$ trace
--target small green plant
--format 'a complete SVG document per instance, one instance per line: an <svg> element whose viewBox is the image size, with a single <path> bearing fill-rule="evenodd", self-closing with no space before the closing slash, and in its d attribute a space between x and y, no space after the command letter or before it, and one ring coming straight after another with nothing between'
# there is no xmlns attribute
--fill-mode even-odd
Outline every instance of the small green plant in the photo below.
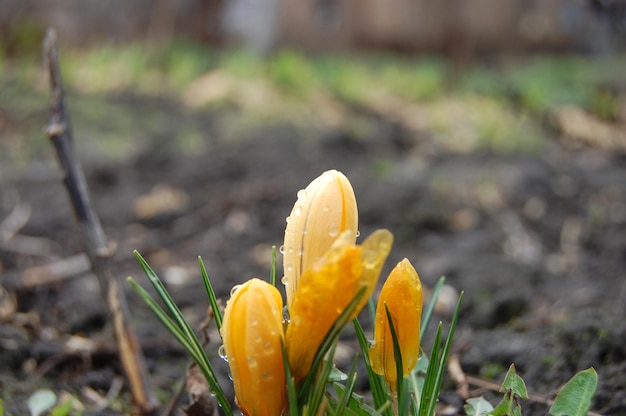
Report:
<svg viewBox="0 0 626 416"><path fill-rule="evenodd" d="M476 416L522 416L522 400L528 399L528 393L523 379L516 372L515 367L512 363L507 372L503 383L500 389L504 396L498 405L494 408L491 403L482 397L471 398L466 400L465 411L467 415ZM587 415L594 394L597 386L597 375L593 367L578 373L562 387L548 412L549 416L583 416Z"/></svg>

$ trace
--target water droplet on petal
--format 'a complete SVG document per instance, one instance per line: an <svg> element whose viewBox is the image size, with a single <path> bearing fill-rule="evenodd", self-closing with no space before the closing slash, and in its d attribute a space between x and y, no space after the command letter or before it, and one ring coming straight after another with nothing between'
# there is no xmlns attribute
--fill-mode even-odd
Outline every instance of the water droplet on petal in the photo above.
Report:
<svg viewBox="0 0 626 416"><path fill-rule="evenodd" d="M281 281L282 284L286 286L288 283L288 278L286 276L282 276Z"/></svg>
<svg viewBox="0 0 626 416"><path fill-rule="evenodd" d="M251 356L247 356L246 359L247 365L249 368L256 367L258 364L257 360L253 357Z"/></svg>
<svg viewBox="0 0 626 416"><path fill-rule="evenodd" d="M339 233L339 228L336 223L332 222L329 226L328 229L328 233L330 237L336 237Z"/></svg>
<svg viewBox="0 0 626 416"><path fill-rule="evenodd" d="M230 292L230 294L231 298L242 285L237 285L233 286L233 287Z"/></svg>
<svg viewBox="0 0 626 416"><path fill-rule="evenodd" d="M263 344L263 349L266 355L267 354L271 354L274 352L274 348L271 342L268 341Z"/></svg>
<svg viewBox="0 0 626 416"><path fill-rule="evenodd" d="M290 216L286 217L286 223L289 223L290 221Z"/></svg>
<svg viewBox="0 0 626 416"><path fill-rule="evenodd" d="M226 354L224 345L221 345L218 349L218 353L219 357L225 361L226 362L228 362L228 358Z"/></svg>
<svg viewBox="0 0 626 416"><path fill-rule="evenodd" d="M360 237L360 233L361 234L359 230L356 231L356 236L357 238Z"/></svg>
<svg viewBox="0 0 626 416"><path fill-rule="evenodd" d="M307 195L307 191L304 189L302 189L297 192L297 198L300 199L305 199Z"/></svg>
<svg viewBox="0 0 626 416"><path fill-rule="evenodd" d="M285 252L285 248L284 245L281 245L279 248L279 252L282 254L286 253Z"/></svg>
<svg viewBox="0 0 626 416"><path fill-rule="evenodd" d="M302 208L300 208L302 207L298 205L294 207L293 214L297 216L301 215Z"/></svg>

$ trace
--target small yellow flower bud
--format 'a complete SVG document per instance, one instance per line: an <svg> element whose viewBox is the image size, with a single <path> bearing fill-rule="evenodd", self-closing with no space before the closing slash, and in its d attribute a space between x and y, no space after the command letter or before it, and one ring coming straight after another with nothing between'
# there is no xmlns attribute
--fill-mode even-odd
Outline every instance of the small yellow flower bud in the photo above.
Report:
<svg viewBox="0 0 626 416"><path fill-rule="evenodd" d="M305 270L300 279L298 290L293 301L290 313L290 322L286 334L286 345L288 359L292 373L296 381L303 379L311 369L314 357L325 337L338 317L364 286L366 290L351 318L356 317L365 304L375 287L384 262L390 251L394 236L387 230L377 230L359 246L354 244L351 232L347 231L340 235L327 253L310 268Z"/></svg>
<svg viewBox="0 0 626 416"><path fill-rule="evenodd" d="M374 372L383 376L393 392L397 390L397 371L394 353L393 340L385 307L385 304L390 313L400 348L403 367L403 376L407 376L415 366L419 355L420 329L422 306L422 288L419 276L409 261L405 258L393 269L382 288L377 305L374 337L375 343L369 353L371 365Z"/></svg>
<svg viewBox="0 0 626 416"><path fill-rule="evenodd" d="M287 220L283 249L284 281L286 285L287 305L290 312L302 273L309 268L326 253L338 236L349 229L351 244L355 243L357 231L358 215L355 195L349 180L342 173L335 170L330 170L325 172L309 184L306 188L298 192L298 198Z"/></svg>
<svg viewBox="0 0 626 416"><path fill-rule="evenodd" d="M286 403L286 388L281 341L283 337L282 310L282 301L280 293L274 286L255 277L239 287L232 295L226 306L221 329L225 352L232 376L237 404L246 416L273 416L280 415Z"/></svg>

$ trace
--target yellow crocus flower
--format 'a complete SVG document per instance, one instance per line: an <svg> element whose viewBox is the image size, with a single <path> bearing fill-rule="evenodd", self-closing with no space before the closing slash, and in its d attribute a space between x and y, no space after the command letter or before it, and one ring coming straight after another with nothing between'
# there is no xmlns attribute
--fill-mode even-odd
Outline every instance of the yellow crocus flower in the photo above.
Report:
<svg viewBox="0 0 626 416"><path fill-rule="evenodd" d="M347 177L337 170L330 170L325 172L313 181L304 189L298 192L298 198L287 220L287 225L282 249L283 253L284 281L286 285L287 305L290 312L302 273L310 267L327 252L339 235L349 230L349 239L352 245L356 241L358 218L356 200L353 189Z"/></svg>
<svg viewBox="0 0 626 416"><path fill-rule="evenodd" d="M303 379L309 372L316 352L334 323L342 312L362 288L366 288L364 295L360 300L351 318L355 318L365 304L375 287L383 264L389 253L393 242L393 235L387 230L377 230L360 245L355 245L350 230L342 233L324 256L310 268L304 271L300 279L299 286L290 311L290 321L286 334L286 345L288 359L292 373L296 381Z"/></svg>
<svg viewBox="0 0 626 416"><path fill-rule="evenodd" d="M233 380L236 402L246 416L279 416L286 404L286 387L281 342L283 338L282 309L282 299L279 291L272 285L260 279L254 278L239 287L232 295L226 306L221 330L225 353Z"/></svg>
<svg viewBox="0 0 626 416"><path fill-rule="evenodd" d="M422 308L422 287L418 274L406 257L391 272L382 288L377 305L374 336L375 344L370 350L369 356L373 371L384 377L391 390L395 392L397 388L397 371L392 337L385 307L385 304L390 313L400 348L403 367L403 377L408 375L412 370L417 362L419 351L421 314Z"/></svg>

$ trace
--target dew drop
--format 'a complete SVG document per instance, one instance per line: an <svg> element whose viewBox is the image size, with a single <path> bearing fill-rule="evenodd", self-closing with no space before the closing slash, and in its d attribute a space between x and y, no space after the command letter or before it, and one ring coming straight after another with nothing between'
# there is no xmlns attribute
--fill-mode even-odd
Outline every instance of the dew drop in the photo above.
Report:
<svg viewBox="0 0 626 416"><path fill-rule="evenodd" d="M336 223L335 224L334 222L330 224L328 228L328 233L330 237L336 237L339 233L339 228Z"/></svg>
<svg viewBox="0 0 626 416"><path fill-rule="evenodd" d="M288 264L286 267L286 270L290 272L293 270L293 266L292 264Z"/></svg>
<svg viewBox="0 0 626 416"><path fill-rule="evenodd" d="M250 356L247 356L246 359L247 365L250 369L251 368L258 366L258 362L257 361L254 357Z"/></svg>
<svg viewBox="0 0 626 416"><path fill-rule="evenodd" d="M304 189L302 189L297 192L297 198L300 199L305 199L307 195L307 191Z"/></svg>
<svg viewBox="0 0 626 416"><path fill-rule="evenodd" d="M230 292L230 294L231 298L242 285L237 285L233 286L233 287Z"/></svg>
<svg viewBox="0 0 626 416"><path fill-rule="evenodd" d="M357 238L360 237L361 234L359 230L357 230L356 233L356 235L355 235Z"/></svg>
<svg viewBox="0 0 626 416"><path fill-rule="evenodd" d="M290 222L290 216L287 216L285 220L287 224Z"/></svg>
<svg viewBox="0 0 626 416"><path fill-rule="evenodd" d="M252 325L250 326L258 326L258 320L256 319L252 319L254 320L251 320L250 324Z"/></svg>
<svg viewBox="0 0 626 416"><path fill-rule="evenodd" d="M301 215L302 209L299 205L298 205L294 207L293 214L297 216Z"/></svg>
<svg viewBox="0 0 626 416"><path fill-rule="evenodd" d="M218 349L218 353L219 357L225 361L226 362L228 362L228 358L226 354L224 345L221 345Z"/></svg>
<svg viewBox="0 0 626 416"><path fill-rule="evenodd" d="M324 205L322 208L322 211L326 213L330 211L330 207L328 205Z"/></svg>
<svg viewBox="0 0 626 416"><path fill-rule="evenodd" d="M271 354L274 352L274 348L271 342L268 341L263 344L263 347L265 354Z"/></svg>
<svg viewBox="0 0 626 416"><path fill-rule="evenodd" d="M281 245L279 248L279 252L282 254L286 253L285 252L285 248L284 245Z"/></svg>
<svg viewBox="0 0 626 416"><path fill-rule="evenodd" d="M270 372L268 371L263 371L261 377L267 381L271 380L272 377Z"/></svg>
<svg viewBox="0 0 626 416"><path fill-rule="evenodd" d="M288 286L288 280L286 276L282 276L281 281L282 284L286 286L287 284Z"/></svg>

